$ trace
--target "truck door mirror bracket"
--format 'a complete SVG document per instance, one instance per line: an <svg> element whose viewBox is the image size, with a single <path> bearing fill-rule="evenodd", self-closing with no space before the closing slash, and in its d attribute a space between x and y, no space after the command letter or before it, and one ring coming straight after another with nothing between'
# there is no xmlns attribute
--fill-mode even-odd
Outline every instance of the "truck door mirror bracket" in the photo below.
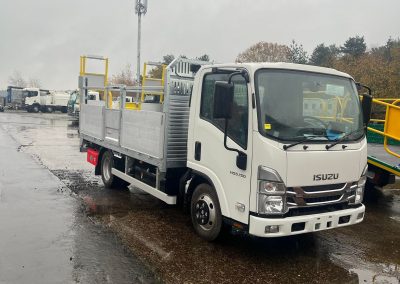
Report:
<svg viewBox="0 0 400 284"><path fill-rule="evenodd" d="M232 148L227 145L227 140L228 134L227 136L228 126L228 119L225 119L224 136L224 147L229 151L233 151L238 153L238 154L236 158L236 165L238 168L242 170L246 170L247 168L247 154L237 149Z"/></svg>

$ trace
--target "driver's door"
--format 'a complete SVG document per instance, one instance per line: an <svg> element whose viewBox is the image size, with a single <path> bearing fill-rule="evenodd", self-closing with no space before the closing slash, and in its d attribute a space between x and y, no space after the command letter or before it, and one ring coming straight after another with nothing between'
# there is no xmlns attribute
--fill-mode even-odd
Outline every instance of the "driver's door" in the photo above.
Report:
<svg viewBox="0 0 400 284"><path fill-rule="evenodd" d="M228 123L228 139L227 143L229 147L239 150L247 155L247 169L243 170L239 169L236 164L237 152L227 150L224 146L224 119L213 119L213 102L214 96L215 82L220 81L227 81L230 73L213 73L206 69L203 79L201 89L201 96L197 96L194 135L193 140L195 151L194 156L192 161L213 180L219 197L222 213L233 219L248 224L252 152L251 133L250 129L251 121L249 101L249 86L241 75L235 75L232 79L234 86L234 94L232 116Z"/></svg>

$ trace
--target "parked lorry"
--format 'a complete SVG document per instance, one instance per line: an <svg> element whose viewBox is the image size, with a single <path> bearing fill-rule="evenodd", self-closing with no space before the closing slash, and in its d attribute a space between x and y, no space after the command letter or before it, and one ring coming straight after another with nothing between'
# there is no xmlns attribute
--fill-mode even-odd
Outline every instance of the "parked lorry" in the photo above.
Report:
<svg viewBox="0 0 400 284"><path fill-rule="evenodd" d="M18 110L19 109L23 109L25 104L25 99L23 93L23 89L22 87L8 86L7 89L7 95L6 104L7 108L12 109Z"/></svg>
<svg viewBox="0 0 400 284"><path fill-rule="evenodd" d="M87 161L95 165L95 174L101 176L106 188L130 185L140 189L169 204L178 204L190 213L193 226L198 235L207 240L215 240L226 226L260 237L279 237L331 229L360 223L364 219L365 207L362 203L367 171L367 144L365 131L370 115L372 97L366 93L361 102L356 89L361 87L350 75L329 68L283 63L248 63L211 65L205 62L177 58L166 67L165 79L160 87L106 86L105 104L91 105L86 102L88 90L96 87L96 79L82 71L79 81L81 96L80 133L82 146L87 147ZM334 105L341 105L344 111L332 112L323 108L317 115L307 111L306 106L313 98ZM126 109L125 97L138 92L143 93L136 109ZM145 97L156 94L161 99L148 104ZM120 108L113 108L112 102L115 97L120 98Z"/></svg>
<svg viewBox="0 0 400 284"><path fill-rule="evenodd" d="M55 91L51 92L47 90L43 90L38 88L23 88L23 94L25 98L25 107L28 112L37 112L41 111L50 113L56 111L60 111L67 114L67 106L69 98L69 94L65 92L59 92Z"/></svg>

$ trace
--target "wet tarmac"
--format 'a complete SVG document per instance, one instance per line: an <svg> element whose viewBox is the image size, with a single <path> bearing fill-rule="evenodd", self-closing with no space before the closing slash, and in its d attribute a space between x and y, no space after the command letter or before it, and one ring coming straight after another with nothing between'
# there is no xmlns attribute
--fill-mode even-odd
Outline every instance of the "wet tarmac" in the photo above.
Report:
<svg viewBox="0 0 400 284"><path fill-rule="evenodd" d="M114 233L93 221L86 215L86 208L80 199L73 195L69 189L40 161L40 152L35 153L34 158L24 150L36 141L36 137L29 137L32 127L44 131L49 128L54 129L59 126L58 123L47 125L46 120L33 120L23 116L15 116L17 121L4 120L4 118L15 118L10 114L2 115L0 119L0 254L0 283L155 283L157 279L149 268L133 255ZM10 135L5 131L12 131L15 126L20 131L21 137ZM47 145L58 145L53 139L45 139ZM60 161L70 158L63 156ZM55 153L44 151L51 155ZM45 147L41 144L40 149Z"/></svg>
<svg viewBox="0 0 400 284"><path fill-rule="evenodd" d="M13 139L11 149L15 147L17 155L22 155L46 176L46 183L38 182L45 179L40 176L37 184L25 182L28 177L23 176L18 189L27 183L28 200L37 198L37 192L42 192L46 198L36 200L37 206L31 206L32 214L41 208L57 211L57 219L53 221L44 218L37 222L27 222L18 212L18 208L11 208L12 202L5 202L0 198L0 236L5 243L0 244L0 283L7 283L19 275L24 275L13 249L19 243L12 241L11 227L23 228L29 223L32 231L42 231L40 222L50 222L53 236L62 236L60 242L54 241L52 254L61 262L54 262L52 268L63 267L60 280L70 280L83 283L121 283L154 282L158 278L167 283L379 283L400 283L400 183L390 188L368 192L366 203L367 211L365 221L358 225L294 237L274 239L261 239L235 234L227 235L217 243L207 243L197 237L192 230L189 216L183 214L177 208L169 206L148 195L134 189L126 190L105 190L100 178L93 175L94 168L85 161L85 154L79 152L79 141L76 124L65 115L53 114L0 113L0 139ZM18 254L29 260L32 249L21 249ZM33 235L31 242L37 243L39 252L41 240ZM13 265L4 266L9 257L14 257ZM16 201L27 197L21 192L15 196ZM15 223L9 221L13 215L20 216ZM4 173L0 170L0 187L4 179ZM7 252L8 258L3 257L3 248ZM14 165L21 163L15 158ZM11 150L0 150L8 154ZM94 282L93 275L99 276ZM1 170L5 163L0 162ZM70 189L74 195L67 194Z"/></svg>

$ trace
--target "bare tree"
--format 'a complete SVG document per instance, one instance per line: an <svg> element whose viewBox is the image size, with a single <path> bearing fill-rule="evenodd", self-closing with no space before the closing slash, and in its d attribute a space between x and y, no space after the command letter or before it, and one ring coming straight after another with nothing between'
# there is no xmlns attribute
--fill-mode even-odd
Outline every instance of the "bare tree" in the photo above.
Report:
<svg viewBox="0 0 400 284"><path fill-rule="evenodd" d="M280 45L276 43L260 42L253 45L237 56L236 62L285 62L289 61L289 56L290 50L288 46L284 45Z"/></svg>
<svg viewBox="0 0 400 284"><path fill-rule="evenodd" d="M27 84L25 80L22 76L22 75L19 71L15 70L11 76L9 76L8 81L9 84L16 87L26 87Z"/></svg>
<svg viewBox="0 0 400 284"><path fill-rule="evenodd" d="M125 66L120 72L112 76L111 80L110 78L110 83L113 84L123 84L128 86L132 86L136 85L136 81L134 80L134 76L132 71L132 67L129 63L125 65Z"/></svg>
<svg viewBox="0 0 400 284"><path fill-rule="evenodd" d="M35 78L30 78L28 86L29 85L30 87L37 88L41 88L41 83L39 79Z"/></svg>

